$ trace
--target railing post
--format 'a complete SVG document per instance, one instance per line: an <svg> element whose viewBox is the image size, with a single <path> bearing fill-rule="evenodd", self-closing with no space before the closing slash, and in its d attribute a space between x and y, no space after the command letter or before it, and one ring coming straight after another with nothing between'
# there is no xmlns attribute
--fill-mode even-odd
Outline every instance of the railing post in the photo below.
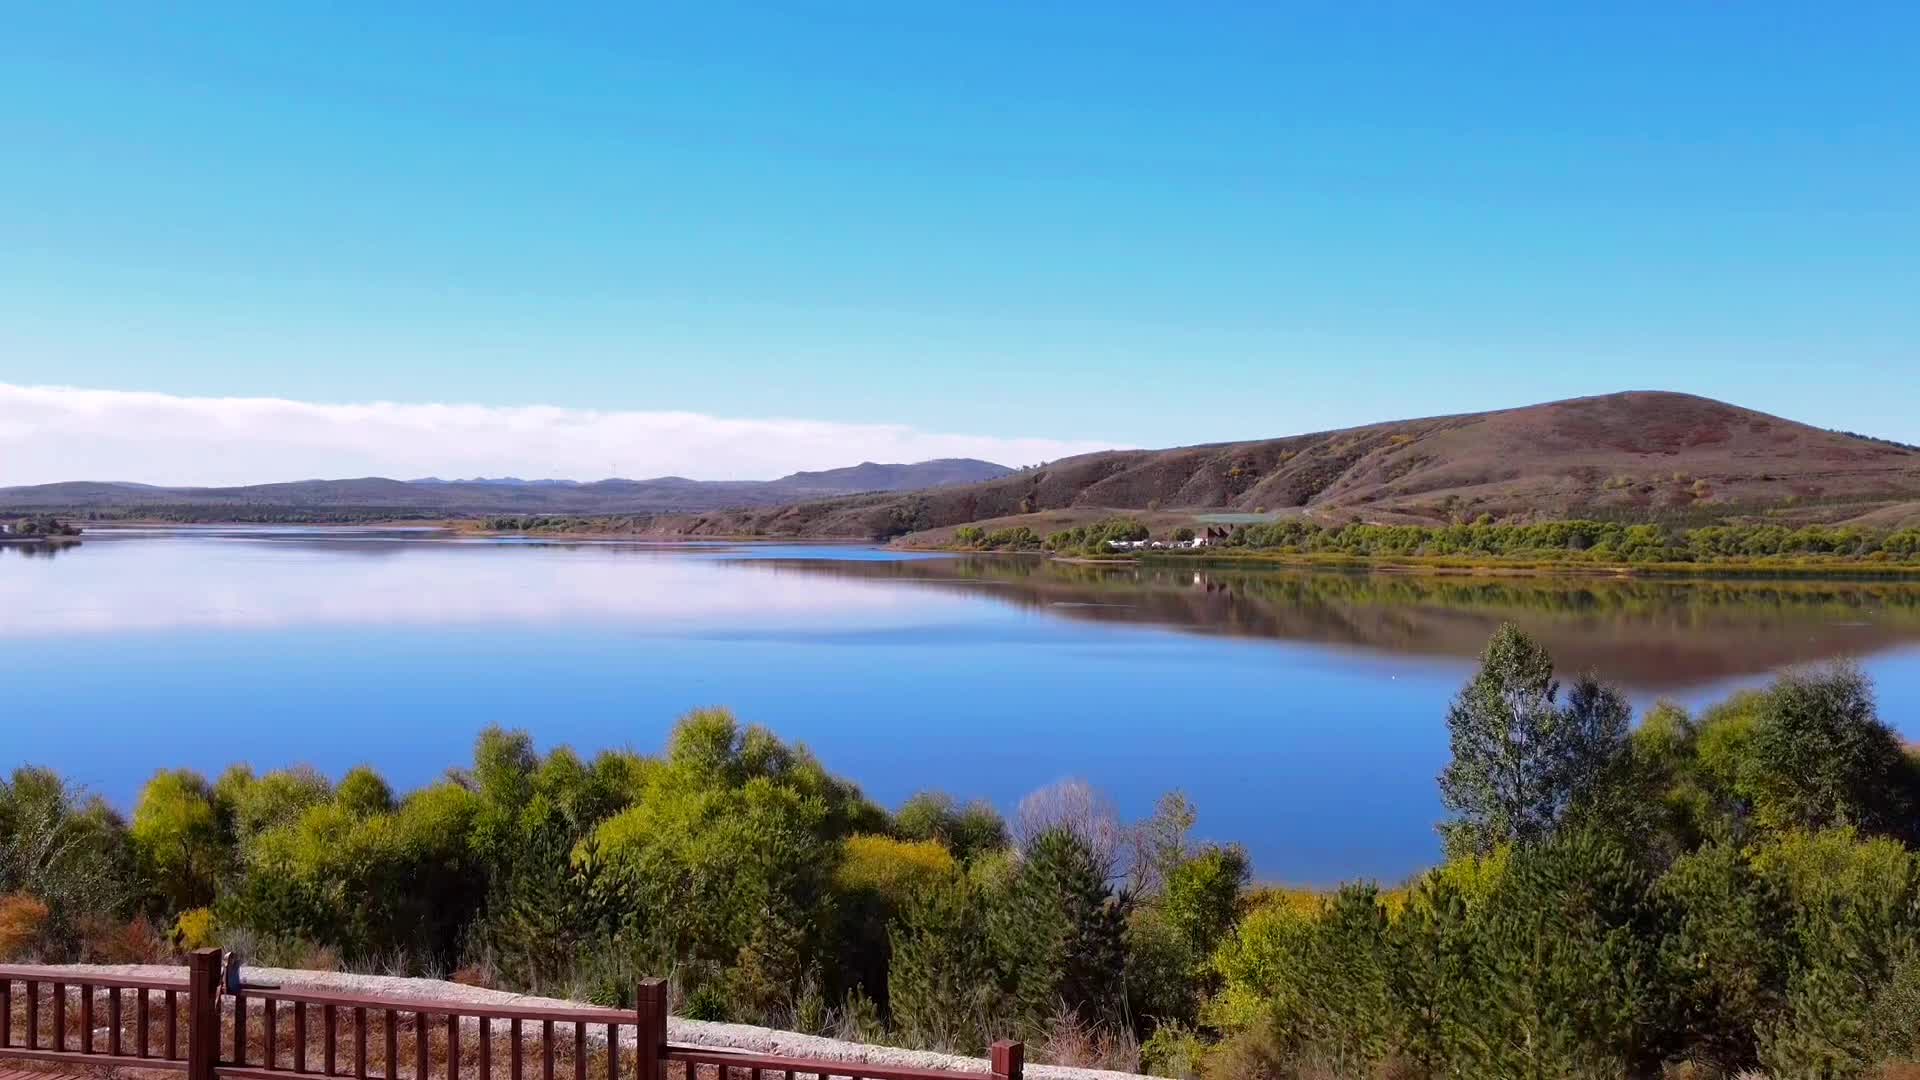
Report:
<svg viewBox="0 0 1920 1080"><path fill-rule="evenodd" d="M215 1080L215 1070L219 1057L220 1025L220 990L222 954L217 948L195 950L190 956L189 967L188 1080Z"/></svg>
<svg viewBox="0 0 1920 1080"><path fill-rule="evenodd" d="M991 1046L991 1062L992 1076L997 1080L1023 1080L1024 1056L1024 1044L1016 1041L998 1041Z"/></svg>
<svg viewBox="0 0 1920 1080"><path fill-rule="evenodd" d="M668 1019L667 984L660 978L647 978L639 982L636 995L636 1009L637 1017L636 1080L665 1080Z"/></svg>

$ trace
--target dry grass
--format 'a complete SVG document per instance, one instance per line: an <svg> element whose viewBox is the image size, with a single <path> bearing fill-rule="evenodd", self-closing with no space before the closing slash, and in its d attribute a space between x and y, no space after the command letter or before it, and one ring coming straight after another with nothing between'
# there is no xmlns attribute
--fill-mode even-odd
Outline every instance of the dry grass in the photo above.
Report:
<svg viewBox="0 0 1920 1080"><path fill-rule="evenodd" d="M1138 1072L1141 1067L1141 1047L1133 1032L1124 1026L1092 1024L1069 1009L1053 1016L1048 1023L1044 1037L1033 1049L1035 1061L1054 1065Z"/></svg>

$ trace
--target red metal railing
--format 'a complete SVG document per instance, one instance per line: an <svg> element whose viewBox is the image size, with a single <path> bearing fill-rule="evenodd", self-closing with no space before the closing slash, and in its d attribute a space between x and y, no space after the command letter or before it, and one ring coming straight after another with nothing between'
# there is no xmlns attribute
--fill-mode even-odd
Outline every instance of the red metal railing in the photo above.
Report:
<svg viewBox="0 0 1920 1080"><path fill-rule="evenodd" d="M187 978L135 978L61 973L56 970L27 967L0 967L0 1060L21 1059L78 1064L186 1071L189 1067L184 1054L189 1016L181 998L189 992Z"/></svg>
<svg viewBox="0 0 1920 1080"><path fill-rule="evenodd" d="M636 1009L495 1005L290 987L243 986L238 993L223 993L219 950L193 953L186 978L128 978L67 973L54 968L0 967L0 1057L105 1066L127 1066L187 1072L188 1080L289 1080L296 1077L383 1080L495 1080L504 1065L505 1080L962 1080L979 1080L979 1073L764 1055L707 1047L668 1045L665 983L648 979L639 984ZM1022 1080L1023 1050L1018 1042L994 1045L990 1075L998 1080Z"/></svg>

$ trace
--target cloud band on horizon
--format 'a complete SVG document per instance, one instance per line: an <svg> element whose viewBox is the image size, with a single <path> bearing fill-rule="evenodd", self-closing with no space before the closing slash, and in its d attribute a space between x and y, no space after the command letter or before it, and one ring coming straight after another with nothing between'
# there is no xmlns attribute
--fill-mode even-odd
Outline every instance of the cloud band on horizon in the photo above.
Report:
<svg viewBox="0 0 1920 1080"><path fill-rule="evenodd" d="M129 481L174 486L223 486L317 478L514 476L588 480L617 475L635 478L675 475L704 480L769 480L793 471L834 468L866 461L911 462L944 457L975 457L1015 466L1106 448L1097 442L921 432L905 425L844 423L791 419L739 419L679 411L597 410L560 407L386 402L327 404L272 398L188 397L162 393L0 383L0 487L75 480Z"/></svg>

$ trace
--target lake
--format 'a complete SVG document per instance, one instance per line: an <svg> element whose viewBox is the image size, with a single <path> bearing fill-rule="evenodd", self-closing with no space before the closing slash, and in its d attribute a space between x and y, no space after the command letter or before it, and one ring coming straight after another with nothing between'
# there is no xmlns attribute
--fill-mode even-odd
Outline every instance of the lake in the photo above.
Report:
<svg viewBox="0 0 1920 1080"><path fill-rule="evenodd" d="M1920 733L1920 586L1869 582L1658 582L1587 579L1439 578L1301 571L1092 568L1023 557L946 557L840 545L654 545L450 537L422 529L201 528L96 530L68 549L0 548L0 701L6 734L0 765L48 764L126 808L156 768L309 763L332 775L367 762L407 789L468 761L474 734L491 723L528 729L543 747L660 749L675 718L695 706L723 705L800 743L889 807L928 787L1013 808L1024 793L1065 777L1085 777L1134 817L1177 788L1199 807L1201 836L1245 843L1262 879L1317 884L1360 875L1395 881L1438 857L1436 775L1448 756L1443 713L1493 627L1509 619L1546 641L1566 671L1596 669L1645 705L1662 697L1700 706L1789 665L1855 656L1877 682L1883 715L1910 738Z"/></svg>

